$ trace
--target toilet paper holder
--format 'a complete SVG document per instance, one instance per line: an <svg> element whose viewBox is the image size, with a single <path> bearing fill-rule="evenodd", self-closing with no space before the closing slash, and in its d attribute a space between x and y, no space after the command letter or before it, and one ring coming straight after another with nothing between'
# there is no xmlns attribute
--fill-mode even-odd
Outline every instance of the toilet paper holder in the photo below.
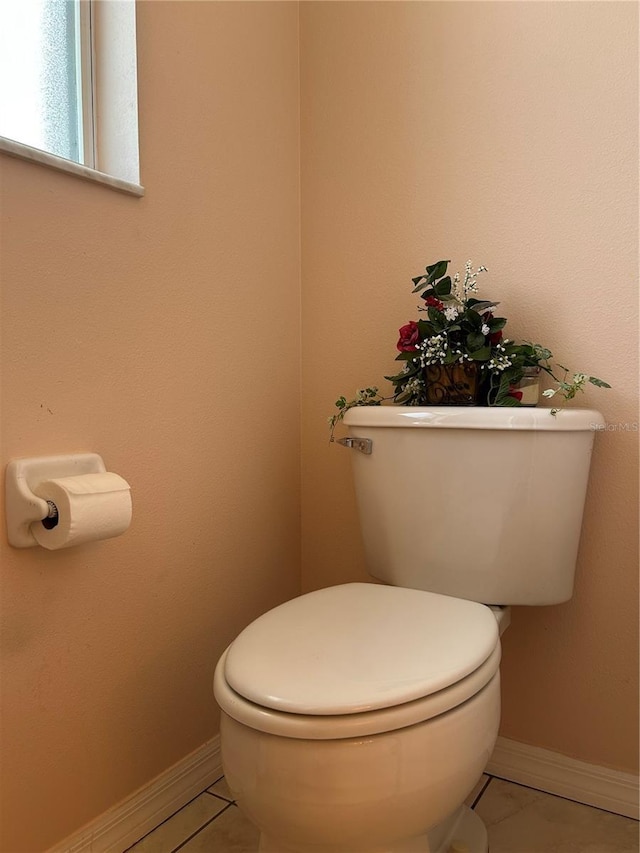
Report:
<svg viewBox="0 0 640 853"><path fill-rule="evenodd" d="M34 547L38 545L30 529L31 523L47 519L54 520L57 515L56 505L34 494L33 489L46 480L92 473L106 473L106 467L100 455L93 453L74 454L14 459L7 465L5 479L7 533L10 545L19 548Z"/></svg>

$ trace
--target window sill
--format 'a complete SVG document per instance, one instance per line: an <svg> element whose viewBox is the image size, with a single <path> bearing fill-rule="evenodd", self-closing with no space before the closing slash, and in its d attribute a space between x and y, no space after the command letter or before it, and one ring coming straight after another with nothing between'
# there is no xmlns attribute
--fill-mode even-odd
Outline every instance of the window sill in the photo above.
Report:
<svg viewBox="0 0 640 853"><path fill-rule="evenodd" d="M29 161L70 174L76 177L105 185L114 190L140 197L144 196L145 191L143 186L101 172L77 163L4 137L0 137L0 152L10 156Z"/></svg>

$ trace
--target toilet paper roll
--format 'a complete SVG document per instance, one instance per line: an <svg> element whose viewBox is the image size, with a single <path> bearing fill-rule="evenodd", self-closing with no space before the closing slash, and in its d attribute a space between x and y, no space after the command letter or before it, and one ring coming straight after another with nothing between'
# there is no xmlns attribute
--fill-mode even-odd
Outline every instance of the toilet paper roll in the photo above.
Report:
<svg viewBox="0 0 640 853"><path fill-rule="evenodd" d="M36 495L55 504L58 511L58 523L49 530L41 521L32 524L30 528L37 543L46 549L55 550L69 547L87 542L115 537L124 532L131 523L132 507L129 484L120 476L111 472L78 475L44 481L32 490Z"/></svg>

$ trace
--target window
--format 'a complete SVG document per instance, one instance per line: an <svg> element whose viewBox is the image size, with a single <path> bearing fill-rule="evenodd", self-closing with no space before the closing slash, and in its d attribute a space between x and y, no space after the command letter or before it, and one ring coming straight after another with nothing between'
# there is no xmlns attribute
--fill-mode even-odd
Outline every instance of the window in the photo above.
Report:
<svg viewBox="0 0 640 853"><path fill-rule="evenodd" d="M138 158L136 47L135 33L135 0L0 0L0 137L0 151L27 158L140 194Z"/></svg>
<svg viewBox="0 0 640 853"><path fill-rule="evenodd" d="M92 116L83 114L83 90L91 87L91 51L85 50L90 37L90 4L51 0L11 0L0 5L0 79L5 81L0 92L0 134L67 159L92 166Z"/></svg>

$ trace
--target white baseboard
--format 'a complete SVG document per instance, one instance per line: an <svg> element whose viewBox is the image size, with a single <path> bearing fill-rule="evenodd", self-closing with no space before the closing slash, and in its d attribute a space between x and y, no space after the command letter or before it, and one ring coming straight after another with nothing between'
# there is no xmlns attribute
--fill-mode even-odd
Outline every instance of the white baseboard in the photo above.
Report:
<svg viewBox="0 0 640 853"><path fill-rule="evenodd" d="M636 819L640 819L639 796L639 780L637 776L576 760L551 751L499 737L491 759L486 769L486 773L582 803Z"/></svg>
<svg viewBox="0 0 640 853"><path fill-rule="evenodd" d="M220 738L216 736L121 802L51 849L46 853L121 853L200 793L222 775L220 752Z"/></svg>

